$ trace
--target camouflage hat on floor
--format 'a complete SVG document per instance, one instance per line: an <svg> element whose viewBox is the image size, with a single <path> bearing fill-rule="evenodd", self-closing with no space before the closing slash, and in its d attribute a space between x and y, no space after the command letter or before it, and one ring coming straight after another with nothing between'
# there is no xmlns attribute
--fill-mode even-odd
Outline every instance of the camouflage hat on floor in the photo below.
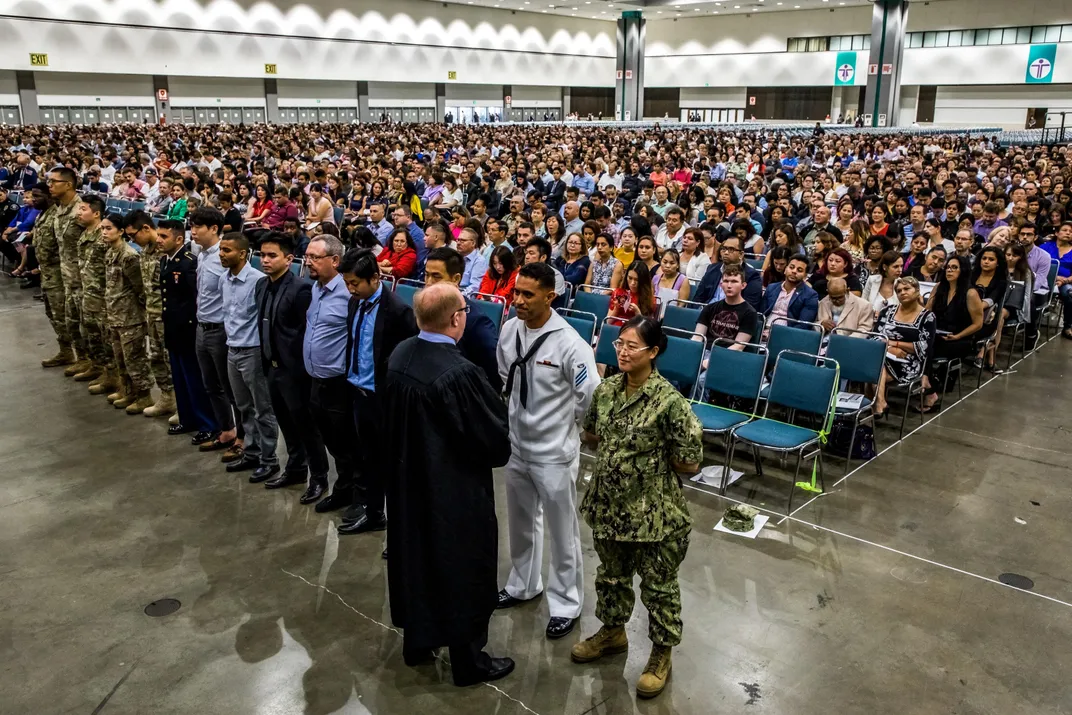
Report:
<svg viewBox="0 0 1072 715"><path fill-rule="evenodd" d="M752 531L755 526L754 521L759 512L757 509L744 505L735 505L725 510L723 518L723 525L728 529L732 531L746 533Z"/></svg>

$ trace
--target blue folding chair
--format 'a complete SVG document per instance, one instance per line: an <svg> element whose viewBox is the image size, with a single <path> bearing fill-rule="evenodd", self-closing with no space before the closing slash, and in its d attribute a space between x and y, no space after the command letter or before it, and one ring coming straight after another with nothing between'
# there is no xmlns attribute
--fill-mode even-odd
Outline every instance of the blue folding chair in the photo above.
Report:
<svg viewBox="0 0 1072 715"><path fill-rule="evenodd" d="M789 359L798 360L807 358L801 356L815 355L819 352L823 335L822 331L790 326L776 321L772 326L766 345L770 356L768 363L768 371L773 370L781 353L788 351L794 353Z"/></svg>
<svg viewBox="0 0 1072 715"><path fill-rule="evenodd" d="M825 356L839 366L841 371L840 379L876 386L881 378L888 346L888 339L881 334L845 329L839 329L830 335ZM845 460L845 475L851 464L856 432L860 424L869 422L874 432L875 418L872 400L864 397L859 408L835 408L835 419L852 420L852 430Z"/></svg>
<svg viewBox="0 0 1072 715"><path fill-rule="evenodd" d="M516 309L512 304L508 310L507 319L508 320L515 318L517 314Z"/></svg>
<svg viewBox="0 0 1072 715"><path fill-rule="evenodd" d="M590 313L565 308L561 308L556 311L582 336L590 347L593 343L597 321L595 315Z"/></svg>
<svg viewBox="0 0 1072 715"><path fill-rule="evenodd" d="M733 350L716 344L711 351L705 378L701 385L700 397L706 399L709 391L730 397L751 401L750 413L746 414L703 402L693 402L692 409L702 425L704 434L723 435L727 454L729 450L729 432L735 427L749 421L758 408L760 390L766 371L767 354L764 346L754 345L755 352ZM729 472L724 470L719 492L725 494Z"/></svg>
<svg viewBox="0 0 1072 715"><path fill-rule="evenodd" d="M295 258L291 263L289 267L290 272L296 276L301 277L304 269L304 263L301 259Z"/></svg>
<svg viewBox="0 0 1072 715"><path fill-rule="evenodd" d="M598 338L595 351L595 359L597 364L602 364L617 368L618 364L616 351L613 346L613 342L619 338L621 327L613 322L605 319L602 324L598 333Z"/></svg>
<svg viewBox="0 0 1072 715"><path fill-rule="evenodd" d="M1055 259L1051 259L1051 264L1048 273L1048 278L1049 294L1046 302L1040 311L1037 322L1040 327L1045 327L1047 341L1051 338L1057 324L1051 317L1054 313L1055 306L1059 311L1063 305L1057 298L1056 280L1059 272L1060 262ZM1061 314L1058 311L1057 316Z"/></svg>
<svg viewBox="0 0 1072 715"><path fill-rule="evenodd" d="M344 219L345 212L343 207L333 207L333 215L335 222L336 226L341 226Z"/></svg>
<svg viewBox="0 0 1072 715"><path fill-rule="evenodd" d="M254 269L261 270L262 268L262 263L261 256L259 252L253 252L249 259L249 263Z"/></svg>
<svg viewBox="0 0 1072 715"><path fill-rule="evenodd" d="M816 459L819 479L824 488L820 440L820 430L769 419L767 415L772 405L786 408L794 421L804 414L818 416L822 421L822 430L826 429L833 407L837 389L838 371L824 366L832 360L815 355L805 355L793 352L793 360L784 359L775 361L773 377L763 416L732 429L729 436L729 447L723 472L729 473L737 441L749 445L754 451L766 449L785 455L796 452L797 460L787 509L790 513L801 462L808 457ZM757 473L762 477L762 465L756 454Z"/></svg>
<svg viewBox="0 0 1072 715"><path fill-rule="evenodd" d="M694 396L699 380L705 345L703 341L669 335L667 339L667 349L656 357L655 364L661 374L678 388L686 397L690 398Z"/></svg>
<svg viewBox="0 0 1072 715"><path fill-rule="evenodd" d="M506 301L503 297L491 294L475 293L473 297L472 305L474 310L488 316L492 321L495 327L497 334L501 329L507 308Z"/></svg>
<svg viewBox="0 0 1072 715"><path fill-rule="evenodd" d="M695 331L704 304L679 300L673 300L667 305L663 320L663 328L673 328L691 332Z"/></svg>
<svg viewBox="0 0 1072 715"><path fill-rule="evenodd" d="M381 284L388 290L394 292L396 283L396 279L392 276L385 275L381 275L380 280Z"/></svg>
<svg viewBox="0 0 1072 715"><path fill-rule="evenodd" d="M601 326L609 311L611 290L594 286L582 285L577 288L571 307L572 309L596 315L597 321ZM590 287L591 291L583 290Z"/></svg>
<svg viewBox="0 0 1072 715"><path fill-rule="evenodd" d="M401 279L396 284L394 291L397 296L406 304L412 307L415 294L424 287L422 283L408 279Z"/></svg>

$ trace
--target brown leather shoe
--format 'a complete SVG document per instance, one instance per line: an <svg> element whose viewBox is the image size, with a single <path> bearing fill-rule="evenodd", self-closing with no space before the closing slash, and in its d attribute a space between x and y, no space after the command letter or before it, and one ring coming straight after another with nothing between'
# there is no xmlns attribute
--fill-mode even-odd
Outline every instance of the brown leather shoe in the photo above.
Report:
<svg viewBox="0 0 1072 715"><path fill-rule="evenodd" d="M244 454L243 446L237 442L237 439L225 453L221 457L220 462L227 464L235 462L243 458Z"/></svg>

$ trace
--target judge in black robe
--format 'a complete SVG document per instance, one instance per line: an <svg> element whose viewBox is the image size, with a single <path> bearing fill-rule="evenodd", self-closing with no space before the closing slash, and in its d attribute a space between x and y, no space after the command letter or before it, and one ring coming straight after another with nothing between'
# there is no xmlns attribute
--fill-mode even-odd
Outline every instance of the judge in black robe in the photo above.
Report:
<svg viewBox="0 0 1072 715"><path fill-rule="evenodd" d="M506 408L480 368L464 358L456 344L464 330L466 305L455 285L444 283L427 288L414 299L420 335L401 342L389 359L385 388L385 453L387 489L390 606L393 623L404 630L403 658L412 666L428 658L434 648L449 646L455 685L467 685L503 677L514 668L510 658L494 659L484 652L489 621L497 600L498 535L492 469L505 464L510 456Z"/></svg>

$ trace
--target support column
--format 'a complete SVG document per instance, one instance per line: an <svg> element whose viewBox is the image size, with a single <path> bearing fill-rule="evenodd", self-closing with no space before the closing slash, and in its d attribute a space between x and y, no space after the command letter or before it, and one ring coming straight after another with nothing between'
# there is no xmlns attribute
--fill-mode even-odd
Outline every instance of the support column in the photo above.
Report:
<svg viewBox="0 0 1072 715"><path fill-rule="evenodd" d="M161 117L170 119L169 107L171 102L169 90L168 76L154 75L152 79L153 83L154 107L154 123L159 125Z"/></svg>
<svg viewBox="0 0 1072 715"><path fill-rule="evenodd" d="M445 83L435 83L436 115L436 122L442 122L445 120L446 111L445 88ZM458 121L458 117L454 117L455 121Z"/></svg>
<svg viewBox="0 0 1072 715"><path fill-rule="evenodd" d="M501 114L501 121L510 121L511 117L512 101L512 85L503 85L502 89L503 103L503 108Z"/></svg>
<svg viewBox="0 0 1072 715"><path fill-rule="evenodd" d="M865 97L865 114L871 114L870 126L875 127L883 126L880 118L885 117L885 126L892 126L896 123L899 108L901 73L908 15L908 0L874 0L869 65L877 65L878 74L869 74ZM884 74L887 69L891 70L890 74Z"/></svg>
<svg viewBox="0 0 1072 715"><path fill-rule="evenodd" d="M643 118L644 96L643 74L646 37L646 23L640 11L625 11L617 22L616 76L615 87L615 119L620 120L628 120L635 121Z"/></svg>
<svg viewBox="0 0 1072 715"><path fill-rule="evenodd" d="M565 121L568 116L571 112L571 87L561 87L561 115L562 121Z"/></svg>
<svg viewBox="0 0 1072 715"><path fill-rule="evenodd" d="M16 71L16 80L19 97L22 121L23 124L41 124L41 115L37 100L36 86L33 71Z"/></svg>
<svg viewBox="0 0 1072 715"><path fill-rule="evenodd" d="M359 122L375 122L376 120L370 117L369 104L369 83L366 81L357 81L357 87L358 109L358 118Z"/></svg>
<svg viewBox="0 0 1072 715"><path fill-rule="evenodd" d="M281 123L282 119L279 110L277 80L273 78L264 78L264 85L266 116L267 123L274 124Z"/></svg>

